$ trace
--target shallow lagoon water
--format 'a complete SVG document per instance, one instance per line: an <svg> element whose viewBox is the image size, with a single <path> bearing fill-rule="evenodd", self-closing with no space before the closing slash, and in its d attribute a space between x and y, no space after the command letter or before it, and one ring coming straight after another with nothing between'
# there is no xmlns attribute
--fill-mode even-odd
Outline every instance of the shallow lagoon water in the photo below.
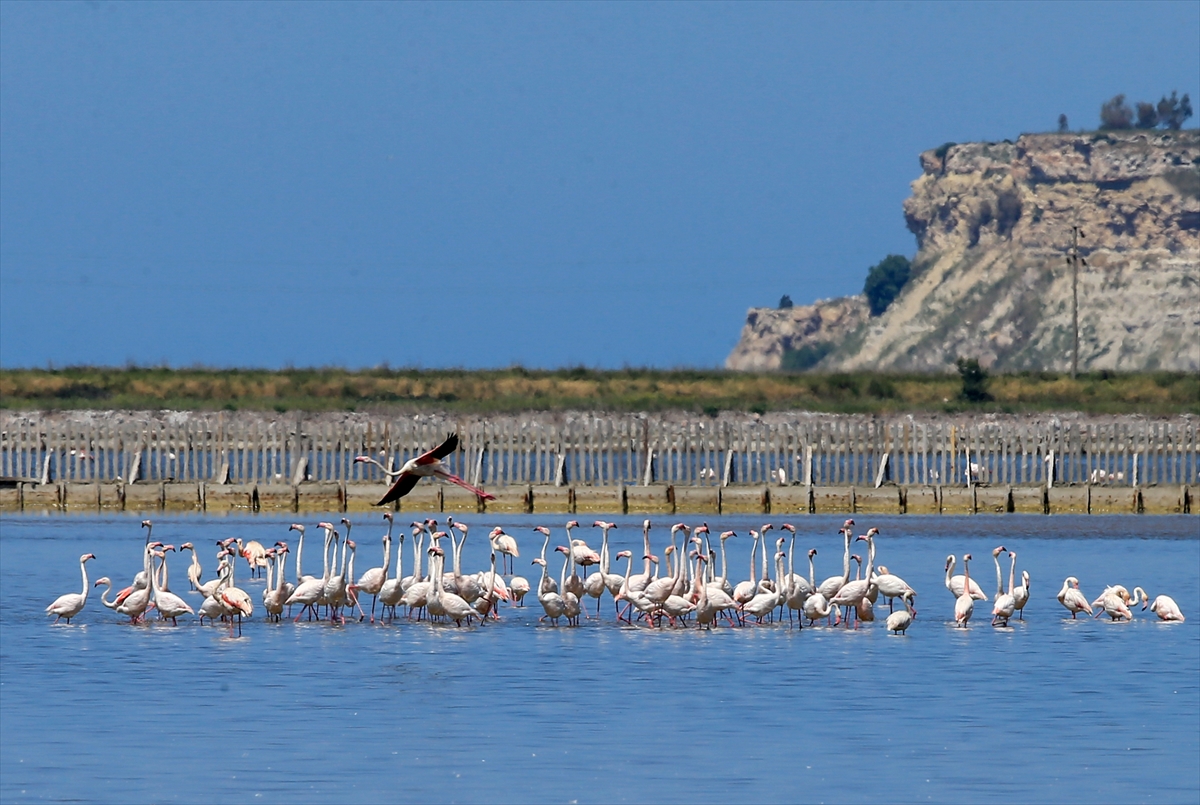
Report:
<svg viewBox="0 0 1200 805"><path fill-rule="evenodd" d="M221 626L129 626L93 598L75 623L52 625L42 610L58 594L79 589L78 555L93 551L89 572L125 585L139 567L143 534L133 517L5 517L0 528L0 799L116 801L635 801L1081 801L1196 802L1200 792L1200 520L1193 517L861 517L856 532L879 526L878 560L918 589L918 619L906 637L886 635L882 619L856 632L838 628L653 629L614 624L611 599L578 630L537 624L541 610L531 594L524 609L505 608L500 622L467 628L398 621L392 624L265 623L260 606L238 638ZM953 628L953 600L942 584L944 556L972 552L972 573L991 594L995 576L989 550L1000 543L1018 552L1018 567L1031 571L1033 594L1023 623L993 629L982 601L968 630ZM1078 576L1090 600L1109 582L1173 595L1189 620L1166 625L1141 610L1132 624L1071 619L1054 598L1066 575ZM214 540L229 537L288 539L287 520L267 518L155 518L155 539L195 542L211 578ZM521 542L517 571L537 583L529 560L541 546L529 528L544 522L561 541L563 517L482 516L465 518L473 527L463 564L467 572L486 566L486 529L500 523ZM798 517L797 561L816 546L818 580L841 570L840 518ZM382 527L377 515L354 516L358 571L380 564ZM641 550L640 517L621 517L611 548ZM748 576L749 538L728 542L732 578ZM711 527L745 532L764 518L709 517ZM653 546L660 556L671 520L654 517ZM173 557L171 587L183 595L186 560ZM238 582L260 602L261 587L239 562ZM319 552L310 542L306 570L319 572ZM598 547L600 532L586 527L582 536Z"/></svg>

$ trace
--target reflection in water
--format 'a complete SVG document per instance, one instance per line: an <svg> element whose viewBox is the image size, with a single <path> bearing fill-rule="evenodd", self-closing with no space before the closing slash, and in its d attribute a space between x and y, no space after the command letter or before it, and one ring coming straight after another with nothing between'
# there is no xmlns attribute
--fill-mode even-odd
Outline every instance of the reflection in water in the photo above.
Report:
<svg viewBox="0 0 1200 805"><path fill-rule="evenodd" d="M492 801L969 800L1195 800L1200 739L1200 616L1195 576L1200 554L1194 518L1104 517L860 518L857 530L879 525L878 560L918 589L917 619L906 638L885 635L882 619L857 631L829 627L659 630L615 624L606 597L600 620L585 619L578 630L538 624L539 605L503 609L501 622L461 628L420 623L265 623L259 610L239 637L220 626L125 625L93 600L73 624L52 626L42 610L57 594L79 588L78 555L95 552L94 570L125 584L139 565L141 540L135 519L7 518L0 523L0 799L15 802L36 799L135 800ZM1001 542L1017 551L1033 582L1024 621L993 629L979 612L968 629L956 629L942 573L946 553L984 555ZM1173 595L1189 621L1166 625L1139 609L1132 624L1070 619L1054 597L1066 575L1075 575L1092 599L1108 583ZM156 521L155 538L201 544L236 535L271 543L287 534L283 520L178 518ZM839 518L797 518L797 551L818 548L818 578L840 569ZM561 545L561 523L548 517L478 517L478 526L502 525L522 542L522 564L540 548L529 528L544 521ZM619 518L612 550L641 550L640 518ZM731 576L744 579L749 563L749 539L729 541ZM463 570L486 567L485 540L470 537ZM356 518L355 539L374 553L378 544L366 517ZM709 523L744 533L764 520L732 517ZM177 559L171 586L195 606ZM650 532L660 556L670 523L664 519ZM257 597L264 582L247 580L242 565L238 584ZM202 554L210 578L214 560Z"/></svg>

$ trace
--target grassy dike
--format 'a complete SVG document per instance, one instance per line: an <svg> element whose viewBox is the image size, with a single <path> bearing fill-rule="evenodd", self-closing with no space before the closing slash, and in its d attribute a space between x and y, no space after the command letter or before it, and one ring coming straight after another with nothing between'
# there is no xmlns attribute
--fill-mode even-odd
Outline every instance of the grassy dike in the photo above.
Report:
<svg viewBox="0 0 1200 805"><path fill-rule="evenodd" d="M988 379L989 403L968 403L960 399L961 382L958 375L747 373L714 370L588 369L531 370L520 367L492 370L379 368L360 370L333 368L267 370L257 369L68 367L60 369L0 369L0 409L113 409L365 411L447 411L469 413L570 410L645 411L680 410L712 414L722 410L760 412L798 409L834 413L882 413L952 411L1007 412L1066 410L1088 413L1200 414L1200 375L1179 373L1087 373L1073 379L1062 373L1024 373L1000 375Z"/></svg>

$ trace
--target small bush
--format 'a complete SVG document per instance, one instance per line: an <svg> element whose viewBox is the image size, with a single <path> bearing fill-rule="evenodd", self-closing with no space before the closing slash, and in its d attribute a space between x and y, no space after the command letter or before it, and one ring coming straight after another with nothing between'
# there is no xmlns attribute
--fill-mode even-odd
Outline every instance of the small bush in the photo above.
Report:
<svg viewBox="0 0 1200 805"><path fill-rule="evenodd" d="M1113 130L1128 129L1132 127L1134 116L1133 110L1125 103L1125 94L1118 94L1102 105L1100 113L1101 123L1101 129L1109 129Z"/></svg>
<svg viewBox="0 0 1200 805"><path fill-rule="evenodd" d="M814 344L806 344L797 349L785 349L781 361L781 369L785 371L801 372L812 368L834 349L834 343L825 342Z"/></svg>
<svg viewBox="0 0 1200 805"><path fill-rule="evenodd" d="M1157 105L1156 112L1158 122L1169 129L1179 130L1185 121L1192 116L1193 112L1189 95L1185 93L1181 100L1177 96L1177 92L1173 91L1169 99L1164 95Z"/></svg>
<svg viewBox="0 0 1200 805"><path fill-rule="evenodd" d="M871 316L880 316L898 295L911 276L911 265L908 259L900 255L888 255L885 259L870 269L864 285L864 291L869 303Z"/></svg>
<svg viewBox="0 0 1200 805"><path fill-rule="evenodd" d="M1058 132L1065 133L1069 131L1068 117L1065 113L1058 116Z"/></svg>
<svg viewBox="0 0 1200 805"><path fill-rule="evenodd" d="M897 391L893 383L888 378L873 377L868 384L867 391L868 395L875 398L884 399L893 399L898 396Z"/></svg>
<svg viewBox="0 0 1200 805"><path fill-rule="evenodd" d="M794 305L790 295L784 294L781 298L778 307L780 309L785 309L792 308Z"/></svg>
<svg viewBox="0 0 1200 805"><path fill-rule="evenodd" d="M1154 129L1158 124L1159 120L1157 110L1154 104L1146 102L1139 102L1136 104L1137 114L1137 118L1136 127L1140 129Z"/></svg>
<svg viewBox="0 0 1200 805"><path fill-rule="evenodd" d="M992 397L987 390L988 375L975 358L968 359L961 357L955 362L961 379L962 387L959 395L962 400L975 403L990 401Z"/></svg>

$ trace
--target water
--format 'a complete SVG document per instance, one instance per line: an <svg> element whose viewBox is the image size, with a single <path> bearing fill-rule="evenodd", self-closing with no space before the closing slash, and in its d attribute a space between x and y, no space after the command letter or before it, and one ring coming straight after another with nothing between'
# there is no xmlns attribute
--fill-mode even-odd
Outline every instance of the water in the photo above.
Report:
<svg viewBox="0 0 1200 805"><path fill-rule="evenodd" d="M77 622L53 626L41 611L55 596L80 589L77 556L94 551L89 573L125 584L140 567L143 537L135 518L5 517L0 531L0 799L118 801L580 801L1197 801L1200 797L1200 519L1180 517L863 517L857 530L879 526L878 560L918 589L918 618L906 638L886 635L881 620L861 630L772 627L704 631L617 627L606 596L602 619L573 629L537 625L540 605L502 611L503 621L481 627L261 622L261 605L238 638L220 626L128 626L92 598ZM945 554L973 552L973 574L990 594L995 585L990 549L1002 543L1019 553L1018 567L1031 571L1033 592L1024 623L994 630L982 601L968 630L952 627L953 600L941 582ZM1147 611L1126 625L1069 618L1054 597L1067 574L1078 576L1090 600L1109 582L1173 595L1189 620L1162 625ZM156 518L155 539L197 544L210 579L214 540L236 535L265 542L287 539L287 520ZM563 517L475 516L463 570L483 568L486 529L503 524L522 544L517 569L537 584L528 560L541 548L528 528L544 521L561 541ZM840 571L839 518L798 517L797 558L816 546L818 580ZM359 572L380 562L378 519L356 516ZM640 518L619 518L612 549L641 551ZM732 578L748 576L749 539L729 541ZM746 532L763 518L713 517L711 526ZM186 591L185 560L173 558L171 587ZM260 602L261 582L249 582L241 562L237 581ZM669 532L664 518L651 533L660 556ZM319 551L310 545L305 570L319 572ZM598 548L600 531L585 527L583 536Z"/></svg>

